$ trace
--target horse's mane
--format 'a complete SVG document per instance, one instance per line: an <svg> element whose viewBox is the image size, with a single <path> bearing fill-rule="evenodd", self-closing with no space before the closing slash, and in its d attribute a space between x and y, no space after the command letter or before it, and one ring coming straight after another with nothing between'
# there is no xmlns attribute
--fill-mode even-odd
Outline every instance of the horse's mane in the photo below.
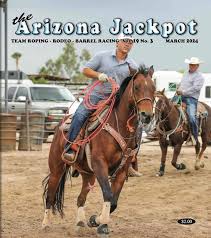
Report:
<svg viewBox="0 0 211 238"><path fill-rule="evenodd" d="M122 83L119 89L116 94L116 97L114 107L117 107L119 105L120 101L120 100L128 85L130 81L133 77L134 76L130 76L126 78L125 78ZM144 65L140 65L137 70L135 74L141 74L145 76L145 78L148 74L149 68L148 68Z"/></svg>

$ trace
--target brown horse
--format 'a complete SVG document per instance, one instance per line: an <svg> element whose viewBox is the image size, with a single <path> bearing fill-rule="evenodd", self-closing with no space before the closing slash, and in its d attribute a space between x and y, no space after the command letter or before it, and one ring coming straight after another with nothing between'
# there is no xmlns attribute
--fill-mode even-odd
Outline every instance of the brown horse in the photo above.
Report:
<svg viewBox="0 0 211 238"><path fill-rule="evenodd" d="M186 165L183 163L177 164L177 159L179 155L181 150L182 144L190 138L190 129L187 123L185 123L185 118L182 114L177 105L168 99L164 94L164 90L161 92L156 92L156 95L159 99L156 104L155 111L156 125L157 125L156 129L159 134L159 142L162 153L160 167L158 175L163 177L165 170L165 165L167 153L168 146L170 145L174 147L173 157L171 162L174 167L178 170L182 170L186 169ZM207 144L211 139L211 109L207 104L203 104L206 109L208 116L201 119L201 131L202 147L200 151L200 142L195 145L196 160L195 163L195 169L197 170L204 167L204 164L202 160L202 156L207 146Z"/></svg>
<svg viewBox="0 0 211 238"><path fill-rule="evenodd" d="M149 123L153 115L153 106L155 86L151 78L154 71L152 66L148 68L141 66L133 77L129 77L124 80L119 90L113 110L106 126L114 129L121 139L121 143L107 131L104 127L99 134L91 140L90 145L91 163L92 171L88 165L86 154L81 147L78 158L73 166L79 171L82 177L82 188L77 200L78 209L76 223L78 228L86 226L85 214L84 207L87 195L90 190L90 186L94 185L96 177L103 193L104 201L102 211L99 216L91 216L88 223L90 227L98 226L97 233L105 235L109 233L108 226L110 215L116 208L120 192L127 177L128 168L132 158L136 152L136 130L143 124ZM57 210L63 215L63 209L64 189L66 178L71 167L64 163L61 157L65 142L61 131L57 128L50 150L49 157L49 161L50 175L44 180L45 186L44 196L45 208L44 219L42 224L43 228L50 225L50 209ZM130 126L134 129L132 132L127 130L127 121L134 114L133 120L130 120ZM112 176L111 185L109 181L109 176ZM124 146L124 152L122 148Z"/></svg>

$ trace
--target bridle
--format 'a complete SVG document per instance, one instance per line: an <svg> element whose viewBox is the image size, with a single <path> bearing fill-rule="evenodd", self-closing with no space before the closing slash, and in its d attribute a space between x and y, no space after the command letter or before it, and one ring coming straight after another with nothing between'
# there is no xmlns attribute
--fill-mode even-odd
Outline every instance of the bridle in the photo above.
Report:
<svg viewBox="0 0 211 238"><path fill-rule="evenodd" d="M161 115L161 111L162 113L166 106L167 108L166 102L165 104L163 100L162 99L162 103L160 108L155 108L159 111L158 114L158 118L156 124L157 124L156 128L160 134L164 136L168 141L170 136L171 135L178 131L182 130L183 122L184 122L180 111L179 116L176 127L168 131L167 132L164 128L162 129L160 124L165 123L165 122L169 117L172 111L173 111L174 105L171 106L171 108L167 114L162 120ZM165 97L163 96L161 95L161 97ZM182 121L182 125L181 123Z"/></svg>
<svg viewBox="0 0 211 238"><path fill-rule="evenodd" d="M146 101L150 101L150 102L152 106L153 109L153 106L154 98L152 99L149 97L144 97L137 100L135 94L134 82L136 77L139 72L140 71L135 71L137 72L133 75L131 81L132 79L132 83L131 94L132 95L135 106L135 111L138 115L138 104L143 102ZM147 85L147 82L145 78L145 85Z"/></svg>
<svg viewBox="0 0 211 238"><path fill-rule="evenodd" d="M159 112L158 113L158 119L160 123L166 121L171 113L174 107L173 106L172 104L171 108L168 113L166 117L165 115L165 118L162 119L161 116L161 114L164 110L166 106L167 108L166 102L165 104L164 100L163 98L162 103L160 108L156 107L155 110L156 108ZM163 97L165 96L160 96L160 98Z"/></svg>

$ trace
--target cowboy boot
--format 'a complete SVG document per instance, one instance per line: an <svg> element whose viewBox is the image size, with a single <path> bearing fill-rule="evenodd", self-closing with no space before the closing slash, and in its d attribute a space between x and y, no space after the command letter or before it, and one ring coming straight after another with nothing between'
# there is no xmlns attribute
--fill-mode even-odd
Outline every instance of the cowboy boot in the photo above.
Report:
<svg viewBox="0 0 211 238"><path fill-rule="evenodd" d="M74 152L76 151L70 150L69 149L68 153L64 153L64 155L63 155L66 160L70 162L74 162L76 153Z"/></svg>
<svg viewBox="0 0 211 238"><path fill-rule="evenodd" d="M63 155L64 159L70 162L74 162L76 153L76 149L72 147L74 146L70 144L69 144L65 147L65 153Z"/></svg>
<svg viewBox="0 0 211 238"><path fill-rule="evenodd" d="M74 144L69 144L69 142L74 142L78 135L87 118L87 116L80 113L75 113L73 117L72 121L68 134L68 141L69 141L65 146L65 150L63 155L64 159L70 162L71 163L75 162L75 156L78 149L78 147L77 145L73 143Z"/></svg>

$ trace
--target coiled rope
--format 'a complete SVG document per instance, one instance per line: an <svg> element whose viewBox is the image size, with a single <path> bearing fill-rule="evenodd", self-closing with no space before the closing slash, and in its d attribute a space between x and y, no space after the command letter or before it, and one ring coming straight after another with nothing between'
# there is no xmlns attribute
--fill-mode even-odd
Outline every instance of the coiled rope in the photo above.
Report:
<svg viewBox="0 0 211 238"><path fill-rule="evenodd" d="M94 89L98 86L104 84L98 80L97 82L96 80L92 85L90 85L83 90L82 91L79 95L78 97L82 95L85 95L83 101L84 104L87 109L92 110L99 110L99 112L106 106L104 105L109 105L109 108L106 114L102 120L99 126L89 135L83 139L79 139L74 141L74 142L69 141L65 135L63 129L62 132L63 136L66 142L70 143L71 144L75 144L79 146L83 145L89 142L94 138L97 136L109 119L113 109L116 97L116 94L119 88L119 85L111 78L109 78L108 81L111 85L111 93L107 99L105 96L105 99L98 102L96 105L91 103L91 96ZM62 121L62 125L64 123L69 110L77 99L70 105L70 106L65 115Z"/></svg>

